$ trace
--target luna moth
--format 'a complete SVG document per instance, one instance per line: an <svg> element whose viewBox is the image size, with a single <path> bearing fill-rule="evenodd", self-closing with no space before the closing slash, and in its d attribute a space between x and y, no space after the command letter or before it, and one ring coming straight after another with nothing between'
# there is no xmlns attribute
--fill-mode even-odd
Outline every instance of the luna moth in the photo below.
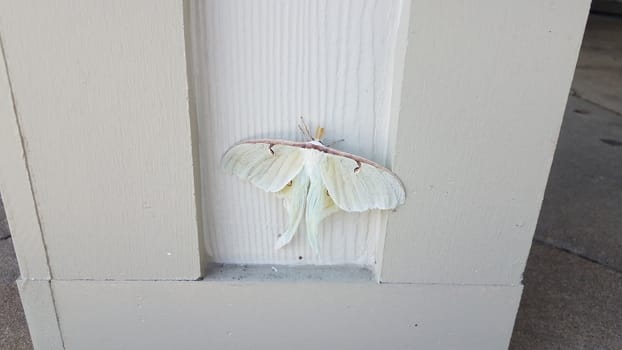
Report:
<svg viewBox="0 0 622 350"><path fill-rule="evenodd" d="M405 190L399 178L388 169L365 158L331 148L322 142L324 128L317 128L314 138L301 118L300 130L309 140L302 142L274 139L256 139L243 141L234 145L225 152L222 159L222 164L226 171L248 181L262 190L273 193L282 198L289 217L286 231L280 235L275 244L276 249L281 248L289 243L296 233L304 215L308 242L316 254L319 250L318 233L319 225L325 218L339 210L350 212L360 212L376 209L384 210L393 209L405 202Z"/></svg>

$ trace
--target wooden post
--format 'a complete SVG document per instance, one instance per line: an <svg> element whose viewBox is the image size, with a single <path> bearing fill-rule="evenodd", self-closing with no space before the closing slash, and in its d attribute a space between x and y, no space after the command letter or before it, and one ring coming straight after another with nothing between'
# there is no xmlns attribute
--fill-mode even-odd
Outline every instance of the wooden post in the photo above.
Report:
<svg viewBox="0 0 622 350"><path fill-rule="evenodd" d="M0 1L2 64L0 68L0 184L21 269L20 292L36 349L172 348L277 349L358 348L507 349L522 289L521 277L537 218L589 7L587 0L510 3L424 0L298 1L140 1L66 2ZM262 136L296 138L294 125L300 114L326 129L327 137L347 139L341 148L389 165L402 179L409 195L406 204L394 212L334 216L322 227L322 254L314 257L301 240L279 253L271 247L284 219L280 202L220 172L218 161L223 150L238 139ZM216 262L265 264L244 266L218 265L206 274L208 258Z"/></svg>

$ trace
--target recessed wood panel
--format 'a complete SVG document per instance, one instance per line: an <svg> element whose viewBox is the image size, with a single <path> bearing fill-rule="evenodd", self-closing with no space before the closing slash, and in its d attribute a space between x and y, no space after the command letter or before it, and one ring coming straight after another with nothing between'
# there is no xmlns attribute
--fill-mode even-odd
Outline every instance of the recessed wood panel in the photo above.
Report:
<svg viewBox="0 0 622 350"><path fill-rule="evenodd" d="M374 264L377 242L384 231L387 213L375 212L359 214L340 213L328 218L321 228L319 256L314 255L307 244L304 229L300 229L298 234L289 245L279 251L273 248L277 235L286 229L286 214L280 200L226 174L219 164L221 156L228 147L243 139L266 137L303 140L296 127L299 117L303 116L312 127L321 126L325 128L327 141L345 139L334 147L355 153L381 163L386 163L389 138L389 109L392 87L395 38L401 5L401 1L235 1L216 0L204 2L191 2L189 10L190 40L190 76L198 114L204 224L206 235L206 248L214 261L233 263L328 264Z"/></svg>

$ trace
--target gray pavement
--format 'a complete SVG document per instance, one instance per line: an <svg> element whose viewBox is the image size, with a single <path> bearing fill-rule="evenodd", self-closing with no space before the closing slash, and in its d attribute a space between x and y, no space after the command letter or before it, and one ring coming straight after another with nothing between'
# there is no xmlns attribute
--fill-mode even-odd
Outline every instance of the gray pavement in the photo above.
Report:
<svg viewBox="0 0 622 350"><path fill-rule="evenodd" d="M600 265L554 247L536 241L532 247L524 277L524 290L512 338L510 350L622 350L622 274Z"/></svg>
<svg viewBox="0 0 622 350"><path fill-rule="evenodd" d="M611 267L618 271L622 271L622 117L586 101L570 96L563 122L535 236L536 240L542 241Z"/></svg>
<svg viewBox="0 0 622 350"><path fill-rule="evenodd" d="M613 111L622 115L622 16L615 16L597 15L591 14L588 21L575 73L573 84L573 91L577 96Z"/></svg>

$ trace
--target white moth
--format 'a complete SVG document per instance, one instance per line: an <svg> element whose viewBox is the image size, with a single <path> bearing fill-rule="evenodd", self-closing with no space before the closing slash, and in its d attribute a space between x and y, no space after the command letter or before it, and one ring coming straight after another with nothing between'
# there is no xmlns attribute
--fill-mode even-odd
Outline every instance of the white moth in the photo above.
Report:
<svg viewBox="0 0 622 350"><path fill-rule="evenodd" d="M222 164L226 170L242 179L247 180L264 191L275 193L284 200L284 206L289 216L287 230L279 236L274 248L278 249L289 243L297 231L304 214L308 241L314 251L318 253L318 227L323 219L341 209L347 212L361 212L374 209L393 209L405 202L405 192L402 183L394 173L382 166L364 158L330 148L322 143L323 128L317 128L315 137L312 137L308 128L304 123L299 128L311 141L301 142L273 139L259 139L243 141L229 148L222 157Z"/></svg>

